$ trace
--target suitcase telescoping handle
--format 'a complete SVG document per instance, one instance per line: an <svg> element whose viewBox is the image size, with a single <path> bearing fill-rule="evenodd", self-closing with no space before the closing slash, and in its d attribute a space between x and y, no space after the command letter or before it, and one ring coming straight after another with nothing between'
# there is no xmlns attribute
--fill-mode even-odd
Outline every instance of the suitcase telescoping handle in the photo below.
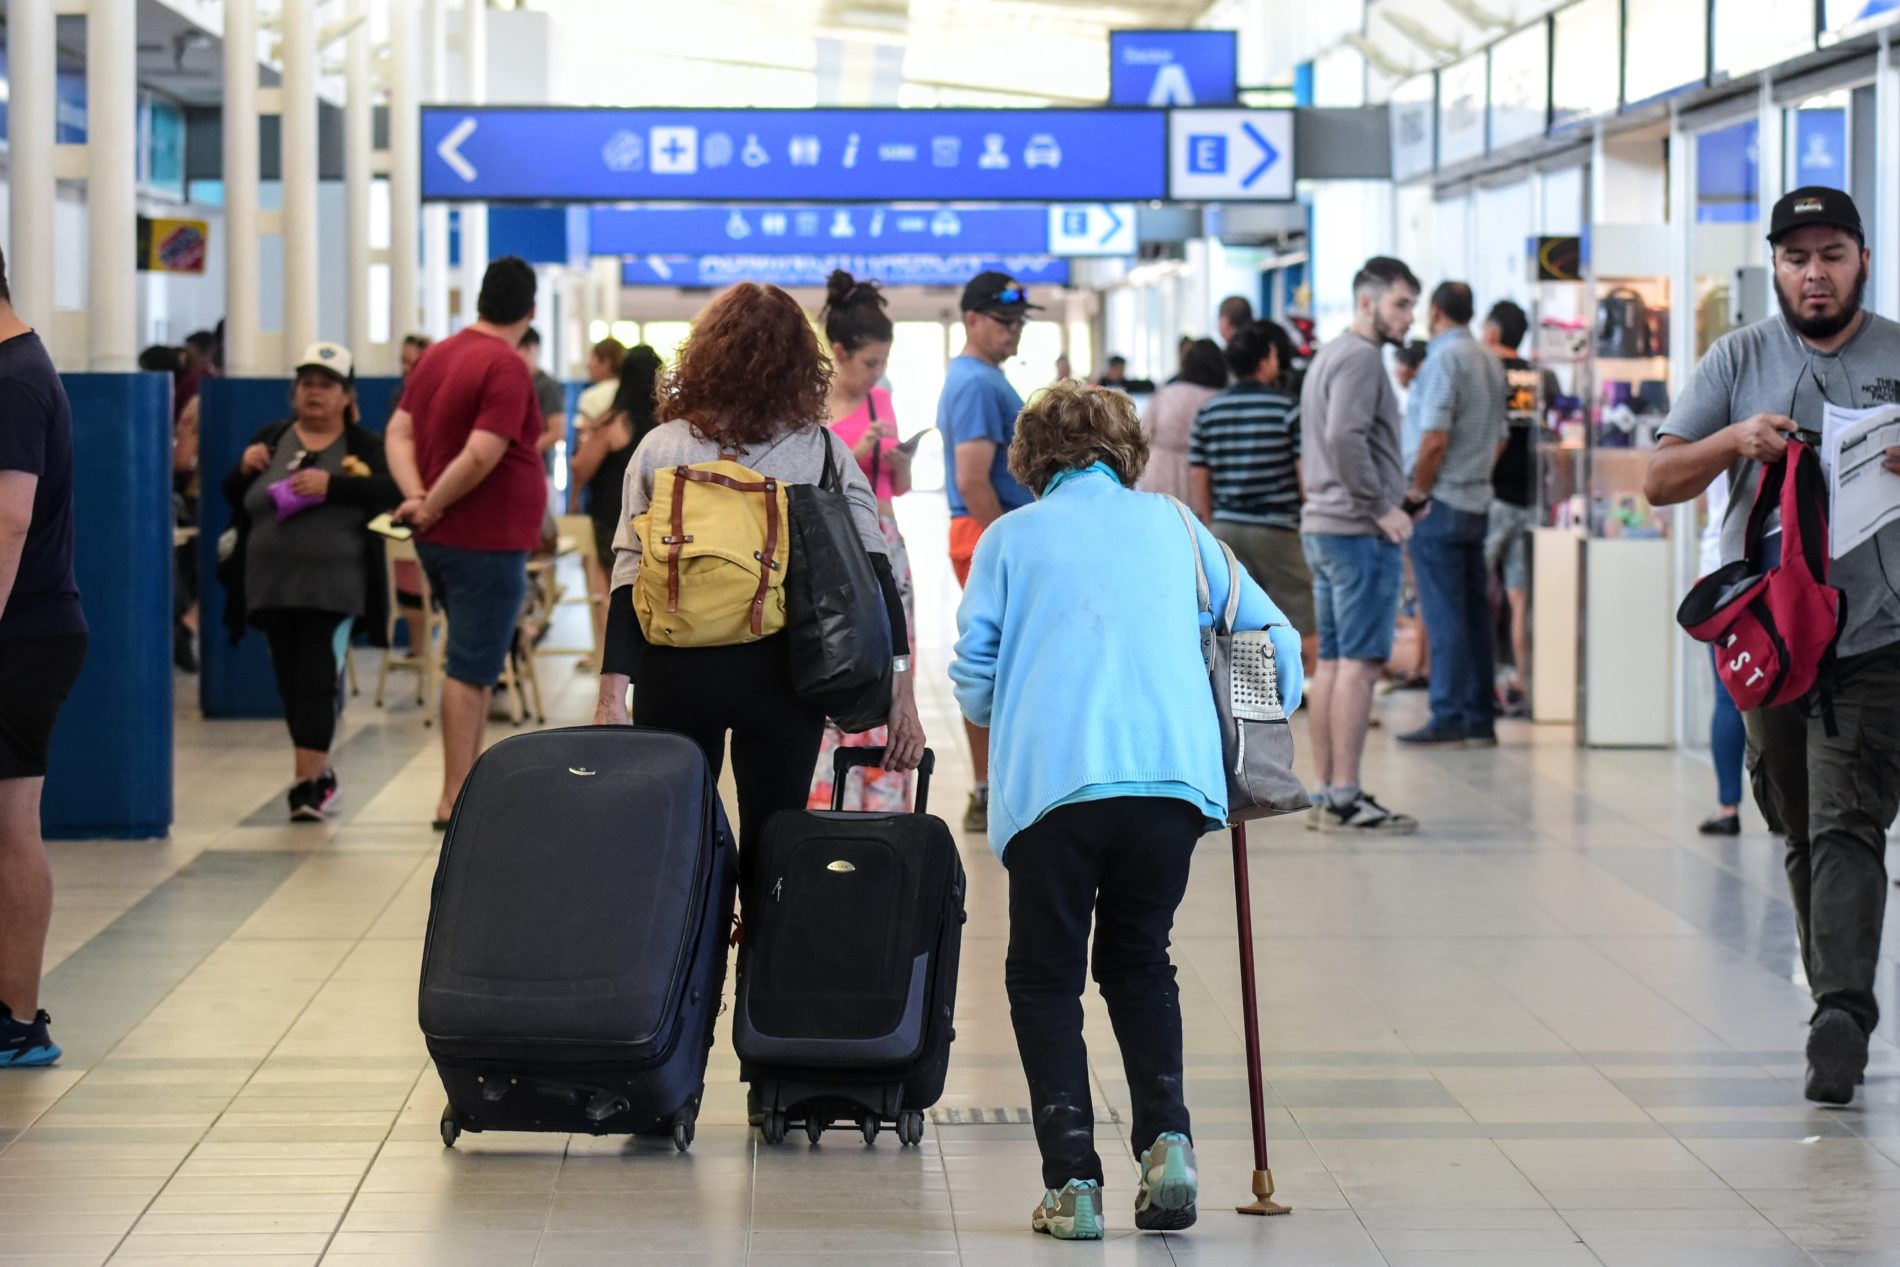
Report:
<svg viewBox="0 0 1900 1267"><path fill-rule="evenodd" d="M834 758L834 781L832 797L832 810L842 812L848 771L856 767L867 767L881 769L886 749L881 747L841 747L836 750ZM926 747L916 772L918 777L914 812L920 814L927 813L927 797L935 761L933 750Z"/></svg>

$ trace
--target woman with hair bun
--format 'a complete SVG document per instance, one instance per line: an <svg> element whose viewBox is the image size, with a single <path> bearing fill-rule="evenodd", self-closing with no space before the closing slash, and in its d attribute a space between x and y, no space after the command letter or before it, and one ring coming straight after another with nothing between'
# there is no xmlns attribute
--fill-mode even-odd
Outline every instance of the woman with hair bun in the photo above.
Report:
<svg viewBox="0 0 1900 1267"><path fill-rule="evenodd" d="M915 629L912 576L906 547L894 513L894 499L911 491L911 452L900 446L890 393L878 384L887 369L894 332L879 285L840 270L832 273L822 319L834 366L827 407L832 429L851 449L877 498L878 520L910 628ZM911 775L863 767L860 798L854 802L847 794L846 806L869 812L906 812L911 800ZM828 723L809 800L811 808L829 809L832 800L834 754L839 747L884 746L886 729L846 736L836 725Z"/></svg>

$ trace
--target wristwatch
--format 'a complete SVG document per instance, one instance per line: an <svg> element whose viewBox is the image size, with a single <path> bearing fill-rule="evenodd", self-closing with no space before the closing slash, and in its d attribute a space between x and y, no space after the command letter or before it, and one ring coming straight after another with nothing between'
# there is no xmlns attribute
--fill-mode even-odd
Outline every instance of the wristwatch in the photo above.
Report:
<svg viewBox="0 0 1900 1267"><path fill-rule="evenodd" d="M893 670L898 673L908 673L911 669L911 656L907 654L893 657Z"/></svg>

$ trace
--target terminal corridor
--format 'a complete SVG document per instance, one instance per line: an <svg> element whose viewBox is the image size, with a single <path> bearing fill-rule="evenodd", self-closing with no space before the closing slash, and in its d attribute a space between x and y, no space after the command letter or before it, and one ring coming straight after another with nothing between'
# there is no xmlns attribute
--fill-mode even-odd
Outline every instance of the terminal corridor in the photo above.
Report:
<svg viewBox="0 0 1900 1267"><path fill-rule="evenodd" d="M45 996L67 1054L59 1067L0 1079L0 1263L492 1264L1181 1262L1315 1267L1870 1266L1900 1262L1900 1061L1884 1029L1855 1108L1823 1112L1800 1098L1806 1002L1777 844L1753 819L1739 840L1695 836L1709 771L1691 755L1578 750L1568 729L1506 725L1499 750L1395 755L1390 735L1423 708L1415 693L1383 701L1367 782L1425 820L1411 839L1344 842L1285 819L1254 828L1251 852L1274 1175L1290 1218L1242 1219L1250 1166L1230 864L1224 835L1204 841L1174 937L1185 1014L1188 1092L1202 1168L1202 1220L1185 1234L1132 1231L1133 1164L1122 1136L1129 1102L1099 999L1087 998L1110 1239L1097 1250L1024 1235L1039 1166L1002 989L1005 874L980 840L964 838L970 909L949 1086L917 1150L842 1129L769 1147L745 1123L744 1093L722 1017L696 1144L496 1134L439 1142L442 1090L416 1025L416 983L438 839L427 829L440 753L410 700L351 703L338 765L347 800L330 826L284 824L277 724L179 721L181 822L171 842L53 844L59 896ZM924 722L946 761L933 799L955 808L968 785L945 677L951 580L929 546L918 549ZM594 678L554 656L543 661L552 725L589 719Z"/></svg>

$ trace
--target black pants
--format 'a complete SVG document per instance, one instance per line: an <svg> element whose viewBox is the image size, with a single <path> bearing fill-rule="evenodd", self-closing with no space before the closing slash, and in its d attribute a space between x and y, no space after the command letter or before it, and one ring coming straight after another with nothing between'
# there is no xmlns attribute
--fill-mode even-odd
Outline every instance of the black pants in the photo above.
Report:
<svg viewBox="0 0 1900 1267"><path fill-rule="evenodd" d="M1900 810L1900 644L1839 661L1833 704L1836 734L1829 738L1823 718L1799 704L1745 713L1748 766L1757 803L1771 823L1781 823L1786 839L1786 866L1805 970L1817 1008L1840 1007L1871 1033L1880 1016L1874 988L1887 893L1886 832Z"/></svg>
<svg viewBox="0 0 1900 1267"><path fill-rule="evenodd" d="M1082 1009L1092 914L1095 926L1093 970L1121 1052L1134 1110L1132 1141L1138 1155L1162 1132L1191 1132L1183 1087L1182 1025L1175 971L1168 954L1172 920L1187 886L1190 858L1205 823L1200 811L1182 800L1148 797L1127 797L1060 807L1011 839L1007 849L1010 926L1006 981L1013 1025L1028 1084L1045 1185L1056 1189L1072 1179L1103 1181L1102 1165L1094 1146L1094 1121Z"/></svg>
<svg viewBox="0 0 1900 1267"><path fill-rule="evenodd" d="M826 719L822 710L805 703L793 690L786 638L777 635L751 644L710 648L644 647L633 701L632 720L637 724L685 733L701 746L717 778L722 767L727 736L730 732L738 810L742 893L754 847L772 813L806 806Z"/></svg>
<svg viewBox="0 0 1900 1267"><path fill-rule="evenodd" d="M330 751L344 703L343 676L352 617L340 613L311 609L270 609L254 613L252 620L266 634L287 725L295 748L326 752Z"/></svg>

